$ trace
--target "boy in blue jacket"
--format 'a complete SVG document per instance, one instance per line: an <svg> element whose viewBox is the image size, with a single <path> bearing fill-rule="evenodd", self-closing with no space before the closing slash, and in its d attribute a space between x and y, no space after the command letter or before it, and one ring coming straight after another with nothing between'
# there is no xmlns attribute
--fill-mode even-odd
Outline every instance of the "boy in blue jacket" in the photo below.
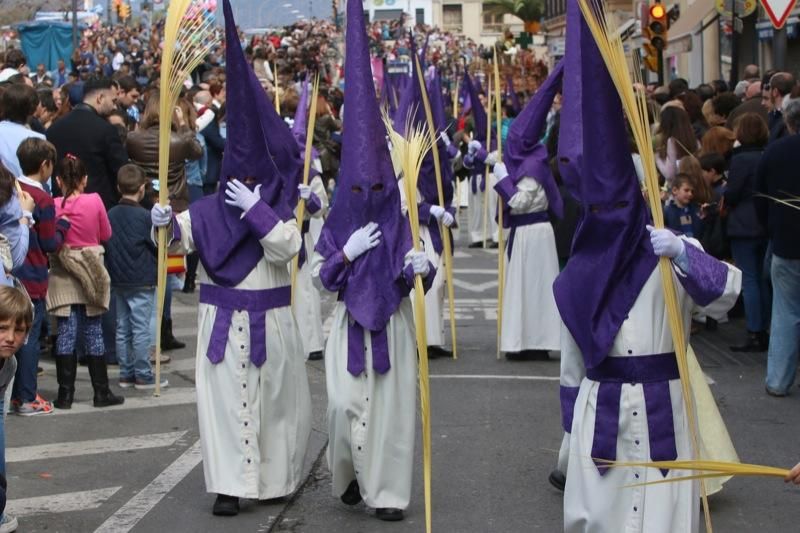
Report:
<svg viewBox="0 0 800 533"><path fill-rule="evenodd" d="M153 331L157 263L156 258L156 249L151 239L151 224L149 211L139 204L145 195L146 174L141 168L133 164L127 164L120 168L116 179L121 197L119 204L111 209L108 214L112 229L112 237L106 245L106 265L116 297L117 326L116 333L116 352L120 367L120 388L151 389L155 387L155 380L150 361L150 348L154 346ZM161 387L167 386L167 380L162 380Z"/></svg>

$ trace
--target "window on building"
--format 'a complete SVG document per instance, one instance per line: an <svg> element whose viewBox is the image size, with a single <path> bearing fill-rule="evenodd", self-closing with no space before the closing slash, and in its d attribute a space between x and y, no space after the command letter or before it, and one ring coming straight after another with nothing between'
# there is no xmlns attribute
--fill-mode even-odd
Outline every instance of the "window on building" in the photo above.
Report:
<svg viewBox="0 0 800 533"><path fill-rule="evenodd" d="M417 25L421 25L425 24L425 13L423 8L416 8L415 13L415 20Z"/></svg>
<svg viewBox="0 0 800 533"><path fill-rule="evenodd" d="M462 5L443 5L443 29L450 32L461 33L463 30Z"/></svg>
<svg viewBox="0 0 800 533"><path fill-rule="evenodd" d="M483 12L483 32L494 33L500 33L503 28L503 21L504 15L487 12Z"/></svg>

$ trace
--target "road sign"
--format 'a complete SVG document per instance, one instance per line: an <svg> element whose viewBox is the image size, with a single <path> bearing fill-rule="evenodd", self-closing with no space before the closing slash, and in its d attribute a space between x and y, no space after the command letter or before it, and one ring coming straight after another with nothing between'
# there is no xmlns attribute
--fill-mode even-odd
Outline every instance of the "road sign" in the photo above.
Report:
<svg viewBox="0 0 800 533"><path fill-rule="evenodd" d="M752 14L755 10L757 6L757 0L716 0L715 4L716 10L720 15L727 17L731 17L734 9L734 1L736 15L743 18ZM786 0L776 0L779 1L788 1Z"/></svg>
<svg viewBox="0 0 800 533"><path fill-rule="evenodd" d="M796 3L796 0L761 0L763 6L775 29L781 29L784 25Z"/></svg>

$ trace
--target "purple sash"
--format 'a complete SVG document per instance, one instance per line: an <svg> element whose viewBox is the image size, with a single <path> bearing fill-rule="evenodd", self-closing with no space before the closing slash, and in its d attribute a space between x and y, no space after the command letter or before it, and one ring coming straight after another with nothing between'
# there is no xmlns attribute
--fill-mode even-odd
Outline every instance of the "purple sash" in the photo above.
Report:
<svg viewBox="0 0 800 533"><path fill-rule="evenodd" d="M225 351L229 336L229 332L234 311L248 311L250 333L250 361L257 367L261 367L267 358L265 321L266 311L291 305L291 287L287 286L261 290L248 290L232 289L214 285L200 284L199 302L217 307L215 319L207 350L207 357L212 364L217 364L224 359Z"/></svg>
<svg viewBox="0 0 800 533"><path fill-rule="evenodd" d="M619 426L620 395L623 383L637 384L641 383L643 387L648 424L650 447L650 456L653 461L675 460L677 456L672 408L669 385L669 380L680 379L675 352L662 354L633 357L607 357L597 367L587 370L587 379L599 382L592 453L593 458L600 474L604 475L608 469L601 460L615 461ZM665 477L669 470L662 469L662 473Z"/></svg>
<svg viewBox="0 0 800 533"><path fill-rule="evenodd" d="M354 376L358 376L366 370L366 353L364 328L354 320L348 313L348 329L347 333L348 357L347 368L349 373ZM371 340L373 369L380 374L385 374L391 368L386 327L379 331L371 331ZM342 301L342 295L340 291L337 301Z"/></svg>
<svg viewBox="0 0 800 533"><path fill-rule="evenodd" d="M507 245L507 256L510 261L517 228L520 227L549 221L549 214L545 211L540 211L538 212L534 212L516 215L510 215L507 220L504 220L504 226L511 228Z"/></svg>

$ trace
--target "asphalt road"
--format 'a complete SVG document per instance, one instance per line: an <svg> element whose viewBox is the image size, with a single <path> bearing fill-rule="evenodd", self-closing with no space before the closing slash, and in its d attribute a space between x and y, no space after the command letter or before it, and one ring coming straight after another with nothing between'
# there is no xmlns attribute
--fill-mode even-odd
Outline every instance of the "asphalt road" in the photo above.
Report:
<svg viewBox="0 0 800 533"><path fill-rule="evenodd" d="M165 367L171 386L158 399L146 392L125 390L126 404L118 408L96 409L91 406L91 388L85 368L80 368L74 410L46 416L25 418L9 415L6 420L9 497L8 511L19 517L21 532L225 532L424 532L424 513L420 445L416 446L417 459L411 505L403 523L380 523L365 506L346 507L330 494L330 479L324 456L326 442L324 365L320 361L307 364L313 404L313 431L306 461L307 480L291 498L268 502L246 501L237 518L216 518L209 512L215 496L205 493L194 402L194 363L197 296L176 293L173 309L176 335L188 343L187 349L171 353L174 361ZM557 356L547 362L511 362L495 359L496 251L460 248L455 260L459 360L431 360L433 479L433 528L445 532L556 532L562 528L562 495L546 482L561 440ZM739 318L713 332L700 331L692 341L743 462L789 467L800 460L800 389L784 400L764 395L765 354L731 354L727 348L745 329ZM710 501L716 531L761 532L797 531L800 491L773 479L735 479ZM53 361L44 360L39 392L48 399L54 398L57 386ZM327 298L324 309L331 310L332 300Z"/></svg>

